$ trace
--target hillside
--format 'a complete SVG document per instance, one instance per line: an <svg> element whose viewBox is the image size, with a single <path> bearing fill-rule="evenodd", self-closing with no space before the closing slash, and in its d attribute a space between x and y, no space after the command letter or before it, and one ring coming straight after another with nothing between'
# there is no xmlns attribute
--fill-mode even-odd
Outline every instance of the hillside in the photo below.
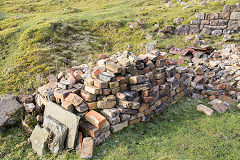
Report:
<svg viewBox="0 0 240 160"><path fill-rule="evenodd" d="M173 45L181 47L188 45L190 43L183 41L183 36L170 36L166 39L161 38L161 34L157 34L154 25L158 24L160 29L170 25L174 25L173 19L181 17L184 18L182 24L189 23L194 17L195 12L216 12L221 10L224 4L234 4L239 0L213 1L207 2L204 4L200 1L187 1L183 2L173 1L169 2L153 0L148 1L140 0L110 0L112 1L100 0L96 1L88 0L84 1L80 0L69 1L65 0L21 0L17 1L11 0L2 0L0 3L0 40L1 44L0 49L1 56L0 67L1 71L0 94L6 93L33 92L38 84L43 84L46 76L62 69L70 66L74 63L85 62L95 58L97 54L106 53L110 54L128 49L136 53L140 53L145 52L145 44L152 41L157 41L156 47L163 50ZM141 23L141 27L134 29L128 26L137 21ZM147 34L151 35L151 39L146 39Z"/></svg>

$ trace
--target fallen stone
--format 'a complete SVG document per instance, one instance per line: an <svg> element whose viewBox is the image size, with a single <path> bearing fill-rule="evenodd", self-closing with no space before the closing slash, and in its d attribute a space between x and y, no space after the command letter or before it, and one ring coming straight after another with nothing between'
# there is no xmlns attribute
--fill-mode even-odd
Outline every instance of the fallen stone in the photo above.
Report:
<svg viewBox="0 0 240 160"><path fill-rule="evenodd" d="M113 131L113 133L119 131L128 126L128 121L124 121L124 122L113 125L112 124L110 129L112 133Z"/></svg>
<svg viewBox="0 0 240 160"><path fill-rule="evenodd" d="M225 113L227 111L228 107L229 106L225 105L223 101L218 99L216 99L208 103L209 104L213 106L211 108L216 111L220 113Z"/></svg>
<svg viewBox="0 0 240 160"><path fill-rule="evenodd" d="M31 144L32 148L37 154L41 156L42 155L46 153L47 151L47 145L49 141L51 135L50 133L46 128L42 128L38 125L36 125L30 137Z"/></svg>
<svg viewBox="0 0 240 160"><path fill-rule="evenodd" d="M75 141L77 137L78 131L78 129L80 117L64 109L60 106L52 102L48 102L46 106L45 105L44 117L49 116L55 119L64 125L68 128L68 133L66 141L66 148L71 149L69 148L74 148L75 145Z"/></svg>
<svg viewBox="0 0 240 160"><path fill-rule="evenodd" d="M98 137L94 138L94 144L97 145L98 145L104 142L111 134L111 133L108 129L108 131L101 133Z"/></svg>
<svg viewBox="0 0 240 160"><path fill-rule="evenodd" d="M213 115L214 111L210 108L204 105L201 104L197 106L197 110L204 113L204 114L209 115Z"/></svg>
<svg viewBox="0 0 240 160"><path fill-rule="evenodd" d="M62 124L53 118L49 116L46 116L43 123L43 127L46 128L52 132L53 136L52 140L49 145L49 150L56 154L60 152L64 149L64 145L66 138L68 130L67 127Z"/></svg>
<svg viewBox="0 0 240 160"><path fill-rule="evenodd" d="M81 151L81 158L86 159L91 159L93 155L94 146L94 142L92 137L87 137L83 138L83 139Z"/></svg>
<svg viewBox="0 0 240 160"><path fill-rule="evenodd" d="M16 96L12 95L5 95L0 97L0 131L4 129L6 127L8 127L12 125L16 125L19 121L20 123L21 116L21 112L23 112L23 105L18 101Z"/></svg>

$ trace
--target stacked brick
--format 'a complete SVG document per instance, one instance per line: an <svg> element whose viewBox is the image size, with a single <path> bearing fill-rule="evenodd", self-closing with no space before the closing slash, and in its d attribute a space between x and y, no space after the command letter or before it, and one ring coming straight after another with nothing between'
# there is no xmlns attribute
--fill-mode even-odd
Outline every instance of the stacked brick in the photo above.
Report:
<svg viewBox="0 0 240 160"><path fill-rule="evenodd" d="M122 53L119 52L109 57L105 56L94 65L89 66L85 64L67 69L65 73L59 73L57 79L53 76L49 76L49 83L39 88L36 97L36 102L38 106L43 107L48 101L52 101L68 111L73 113L81 118L79 125L79 132L82 132L84 136L92 137L95 145L100 144L108 138L111 134L121 130L129 125L135 124L142 121L148 121L153 117L154 113L158 114L168 106L184 96L187 92L187 87L191 84L188 80L188 69L180 67L167 58L167 54L164 52L154 51L150 53L142 54L138 56L126 51Z"/></svg>
<svg viewBox="0 0 240 160"><path fill-rule="evenodd" d="M209 35L220 36L223 34L228 34L239 33L240 31L240 7L239 3L236 5L225 5L221 13L197 13L195 14L196 18L196 20L192 20L190 24L191 25L184 25L178 26L175 30L175 34L179 35L182 34L189 34L198 33L205 34Z"/></svg>

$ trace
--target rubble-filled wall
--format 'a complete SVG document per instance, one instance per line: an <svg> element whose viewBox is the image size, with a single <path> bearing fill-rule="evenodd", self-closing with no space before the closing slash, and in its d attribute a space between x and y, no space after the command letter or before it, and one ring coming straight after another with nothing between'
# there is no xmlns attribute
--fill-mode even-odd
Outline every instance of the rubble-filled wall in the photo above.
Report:
<svg viewBox="0 0 240 160"><path fill-rule="evenodd" d="M170 105L187 94L187 88L191 80L188 76L188 69L176 65L176 63L168 59L166 52L153 51L150 53L137 56L130 52L126 52L116 54L109 57L105 55L96 63L91 63L73 67L67 70L58 74L58 77L52 76L48 76L49 83L39 88L35 99L37 107L41 110L45 109L44 114L43 127L51 131L51 122L57 126L57 124L68 127L68 136L66 136L66 148L72 148L77 146L77 152L79 149L79 143L83 143L78 137L88 137L92 137L92 141L88 142L97 145L101 143L112 134L130 125L143 121L148 121L155 113L157 114ZM51 145L50 150L55 153L60 151L64 148L61 138L61 143L53 139L53 141L59 145ZM57 128L53 130L52 134L56 133ZM76 146L74 141L79 142ZM77 125L78 118L81 119ZM41 149L38 153L43 153ZM34 139L31 144L34 145ZM65 135L64 131L61 135ZM54 146L58 146L57 150ZM39 131L39 126L36 127Z"/></svg>
<svg viewBox="0 0 240 160"><path fill-rule="evenodd" d="M225 5L221 13L197 13L195 14L196 18L196 20L192 20L190 24L191 25L183 25L179 26L175 29L174 34L178 35L185 34L183 35L192 34L200 34L198 33L209 35L220 36L223 34L228 34L239 33L240 31L240 7L239 3L236 5Z"/></svg>

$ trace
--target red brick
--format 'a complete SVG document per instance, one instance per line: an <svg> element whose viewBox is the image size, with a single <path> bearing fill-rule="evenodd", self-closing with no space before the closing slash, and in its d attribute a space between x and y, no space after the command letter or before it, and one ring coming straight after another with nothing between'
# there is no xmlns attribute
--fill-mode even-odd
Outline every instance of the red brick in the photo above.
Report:
<svg viewBox="0 0 240 160"><path fill-rule="evenodd" d="M81 105L81 103L83 100L81 97L76 94L72 93L70 93L65 99L65 101L67 101L74 105L74 106L78 106L80 103Z"/></svg>
<svg viewBox="0 0 240 160"><path fill-rule="evenodd" d="M99 113L93 110L92 110L85 115L86 120L96 127L99 128L101 128L104 124L106 122L106 118Z"/></svg>
<svg viewBox="0 0 240 160"><path fill-rule="evenodd" d="M81 121L79 125L79 127L80 131L87 135L88 135L94 138L98 136L101 132L101 130L94 126L90 123L86 121Z"/></svg>

